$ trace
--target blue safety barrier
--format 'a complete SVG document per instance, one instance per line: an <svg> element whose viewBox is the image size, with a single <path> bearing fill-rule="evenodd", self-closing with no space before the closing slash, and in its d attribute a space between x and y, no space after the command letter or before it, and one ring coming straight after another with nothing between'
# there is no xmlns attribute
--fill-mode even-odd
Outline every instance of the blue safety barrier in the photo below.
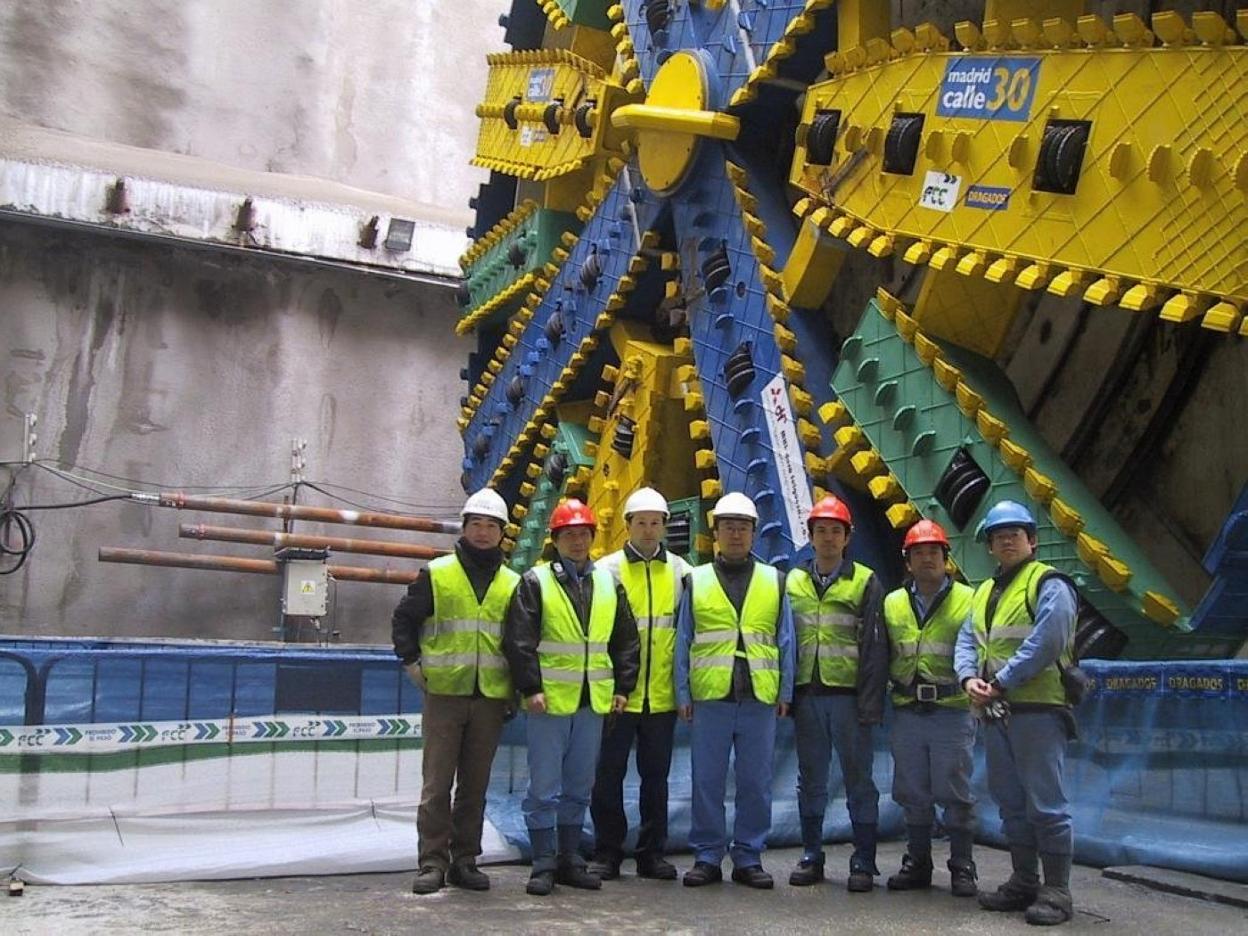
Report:
<svg viewBox="0 0 1248 936"><path fill-rule="evenodd" d="M1147 864L1248 881L1248 704L1248 661L1122 663L1087 661L1085 667L1094 680L1094 690L1077 711L1080 735L1067 752L1067 780L1075 817L1077 860L1094 865ZM421 696L406 679L388 648L317 648L95 641L0 640L0 726L101 723L294 714L353 715L419 713ZM509 723L493 775L489 806L490 821L520 848L528 846L519 805L527 782L522 716ZM786 720L778 733L772 844L797 844L796 763L791 722ZM679 728L670 785L672 847L681 850L687 838L690 785L687 730ZM885 725L877 734L876 780L881 790L881 832L888 837L902 834L901 813L888 795L892 770ZM996 810L987 792L981 753L976 770L981 840L1001 844ZM826 834L831 840L848 840L850 830L834 762ZM635 826L636 776L630 774L627 797Z"/></svg>

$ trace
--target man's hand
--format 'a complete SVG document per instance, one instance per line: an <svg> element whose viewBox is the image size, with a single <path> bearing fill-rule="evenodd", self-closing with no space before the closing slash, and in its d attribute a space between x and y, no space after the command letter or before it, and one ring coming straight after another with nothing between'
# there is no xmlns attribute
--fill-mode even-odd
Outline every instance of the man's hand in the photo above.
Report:
<svg viewBox="0 0 1248 936"><path fill-rule="evenodd" d="M528 711L538 714L544 714L547 710L547 706L545 696L543 692L539 692L527 697L527 701Z"/></svg>
<svg viewBox="0 0 1248 936"><path fill-rule="evenodd" d="M427 691L427 683L419 660L405 665L404 669L411 680L422 692Z"/></svg>
<svg viewBox="0 0 1248 936"><path fill-rule="evenodd" d="M777 705L777 716L782 719L788 715L790 708L790 704L786 702L779 702Z"/></svg>
<svg viewBox="0 0 1248 936"><path fill-rule="evenodd" d="M964 688L971 700L980 705L986 705L996 699L1001 697L1002 693L988 682L977 677L971 677L964 682Z"/></svg>
<svg viewBox="0 0 1248 936"><path fill-rule="evenodd" d="M612 700L611 711L612 714L618 714L624 712L627 701L627 697L619 694L613 696Z"/></svg>
<svg viewBox="0 0 1248 936"><path fill-rule="evenodd" d="M690 703L686 704L678 705L678 712L680 719L686 722L691 722L693 718L693 705Z"/></svg>

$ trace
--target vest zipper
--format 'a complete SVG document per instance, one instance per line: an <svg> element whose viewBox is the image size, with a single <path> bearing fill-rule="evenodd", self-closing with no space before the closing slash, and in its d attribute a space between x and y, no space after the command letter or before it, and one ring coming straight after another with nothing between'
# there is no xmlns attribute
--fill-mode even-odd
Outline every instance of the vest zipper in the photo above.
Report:
<svg viewBox="0 0 1248 936"><path fill-rule="evenodd" d="M646 671L644 675L642 705L641 710L643 714L648 713L649 707L649 693L653 654L653 637L654 623L652 586L650 566L652 560L646 559L645 564L647 591L647 611L649 623L647 639L647 654Z"/></svg>

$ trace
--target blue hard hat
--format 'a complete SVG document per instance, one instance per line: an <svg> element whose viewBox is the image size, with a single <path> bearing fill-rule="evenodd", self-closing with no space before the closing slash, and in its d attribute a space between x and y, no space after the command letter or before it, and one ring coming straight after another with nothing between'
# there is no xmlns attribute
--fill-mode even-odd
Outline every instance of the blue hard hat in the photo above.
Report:
<svg viewBox="0 0 1248 936"><path fill-rule="evenodd" d="M991 507L976 529L976 541L984 542L992 530L1007 527L1022 527L1032 534L1036 533L1036 522L1028 508L1022 504L1012 500L1003 500Z"/></svg>

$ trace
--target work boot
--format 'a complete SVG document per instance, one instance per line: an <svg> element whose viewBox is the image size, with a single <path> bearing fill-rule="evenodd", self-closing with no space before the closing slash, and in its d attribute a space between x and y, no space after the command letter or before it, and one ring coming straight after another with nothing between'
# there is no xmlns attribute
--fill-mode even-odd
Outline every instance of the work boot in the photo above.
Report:
<svg viewBox="0 0 1248 936"><path fill-rule="evenodd" d="M887 889L897 891L924 889L931 887L933 867L929 858L926 862L917 861L908 853L903 856L900 871L889 877L886 883Z"/></svg>
<svg viewBox="0 0 1248 936"><path fill-rule="evenodd" d="M601 889L602 879L596 875L589 872L584 864L566 861L561 858L555 873L555 879L557 883L580 889L593 890Z"/></svg>
<svg viewBox="0 0 1248 936"><path fill-rule="evenodd" d="M973 861L966 859L951 859L947 864L951 877L951 892L954 897L973 897L978 894L977 879L977 870Z"/></svg>
<svg viewBox="0 0 1248 936"><path fill-rule="evenodd" d="M972 897L978 895L977 871L973 858L973 832L969 829L959 828L949 830L950 846L950 859L947 864L951 877L951 894L960 897Z"/></svg>
<svg viewBox="0 0 1248 936"><path fill-rule="evenodd" d="M824 880L825 857L822 848L822 836L823 816L800 815L803 855L797 866L790 874L789 882L791 886L810 886Z"/></svg>
<svg viewBox="0 0 1248 936"><path fill-rule="evenodd" d="M478 869L473 859L466 859L453 863L447 874L447 883L465 890L484 891L490 889L490 877Z"/></svg>
<svg viewBox="0 0 1248 936"><path fill-rule="evenodd" d="M620 875L620 859L614 856L601 854L597 854L589 861L588 871L604 881L617 879Z"/></svg>
<svg viewBox="0 0 1248 936"><path fill-rule="evenodd" d="M526 886L526 892L531 895L538 896L547 896L552 893L555 883L555 871L545 871L533 870Z"/></svg>
<svg viewBox="0 0 1248 936"><path fill-rule="evenodd" d="M817 860L803 856L790 875L789 882L791 886L811 886L823 881L825 877L825 864L823 860Z"/></svg>
<svg viewBox="0 0 1248 936"><path fill-rule="evenodd" d="M430 894L438 891L445 885L445 875L442 869L436 866L422 866L413 882L412 892L416 894Z"/></svg>
<svg viewBox="0 0 1248 936"><path fill-rule="evenodd" d="M1039 888L1039 857L1036 849L1030 846L1010 845L1013 873L1009 879L992 892L980 892L978 896L979 905L985 909L993 911L1012 912L1023 911L1035 901Z"/></svg>
<svg viewBox="0 0 1248 936"><path fill-rule="evenodd" d="M873 823L852 823L854 851L850 860L850 872L846 888L851 892L870 892L874 886L874 876L880 873L876 864L877 826Z"/></svg>
<svg viewBox="0 0 1248 936"><path fill-rule="evenodd" d="M978 901L981 908L992 911L1013 912L1025 910L1035 902L1039 889L1039 885L1030 886L1012 877L991 892L979 892Z"/></svg>
<svg viewBox="0 0 1248 936"><path fill-rule="evenodd" d="M1045 926L1056 925L1069 921L1073 915L1073 903L1069 890L1056 887L1046 884L1040 888L1035 900L1025 911L1025 919L1028 924Z"/></svg>
<svg viewBox="0 0 1248 936"><path fill-rule="evenodd" d="M1036 900L1026 911L1026 921L1033 925L1056 925L1070 920L1073 914L1073 906L1069 888L1069 880L1072 862L1071 854L1051 853L1042 853L1040 857L1044 874L1044 885L1040 888Z"/></svg>
<svg viewBox="0 0 1248 936"><path fill-rule="evenodd" d="M683 875L683 886L692 887L698 887L721 882L723 877L721 866L707 862L696 861L693 867Z"/></svg>
<svg viewBox="0 0 1248 936"><path fill-rule="evenodd" d="M677 876L677 868L661 855L637 856L636 862L638 877L657 880L675 880Z"/></svg>
<svg viewBox="0 0 1248 936"><path fill-rule="evenodd" d="M559 851L555 877L557 883L580 889L596 890L601 888L602 878L588 871L584 857L580 854L581 826L561 825L558 829L558 841Z"/></svg>
<svg viewBox="0 0 1248 936"><path fill-rule="evenodd" d="M761 865L752 865L732 870L731 878L733 882L742 884L753 889L772 889L774 885L774 880L771 874L765 871Z"/></svg>
<svg viewBox="0 0 1248 936"><path fill-rule="evenodd" d="M526 889L527 894L538 896L547 896L553 891L555 882L556 848L557 842L555 829L530 829L529 833L533 864L533 868Z"/></svg>

